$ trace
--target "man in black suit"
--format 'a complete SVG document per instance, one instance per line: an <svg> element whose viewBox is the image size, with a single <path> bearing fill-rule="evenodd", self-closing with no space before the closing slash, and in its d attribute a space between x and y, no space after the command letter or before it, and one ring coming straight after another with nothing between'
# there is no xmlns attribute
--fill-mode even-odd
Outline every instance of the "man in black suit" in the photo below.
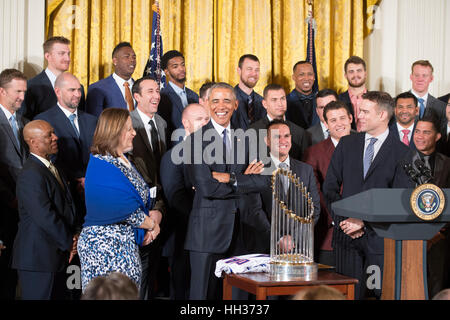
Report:
<svg viewBox="0 0 450 320"><path fill-rule="evenodd" d="M313 91L313 85L315 81L315 76L313 66L307 61L299 61L294 65L292 78L295 84L295 87L287 97L287 106L286 119L291 121L306 130L310 127L319 123L320 121L316 111L315 100L315 95Z"/></svg>
<svg viewBox="0 0 450 320"><path fill-rule="evenodd" d="M57 138L51 125L41 120L36 120L27 124L24 128L24 138L29 147L31 154L18 178L17 185L17 193L20 219L18 231L14 244L12 267L18 270L19 280L21 287L22 299L26 300L30 299L37 300L61 299L65 298L65 269L76 252L75 224L76 214L67 182L62 171L50 162L50 156L58 152Z"/></svg>
<svg viewBox="0 0 450 320"><path fill-rule="evenodd" d="M0 223L0 239L5 247L0 259L0 300L5 299L15 299L17 280L17 272L9 267L12 254L13 242L16 235L18 222L19 218L18 213L16 191L16 185L17 177L26 159L28 152L23 139L22 131L26 122L23 118L17 111L20 107L27 89L26 77L20 71L13 69L6 69L0 73L0 182L0 204L1 208Z"/></svg>
<svg viewBox="0 0 450 320"><path fill-rule="evenodd" d="M239 76L239 83L234 88L236 96L239 102L239 105L237 111L233 113L232 122L235 127L247 130L251 124L263 118L266 114L266 112L262 105L263 98L257 93L253 89L256 85L259 79L260 73L260 64L259 59L254 55L250 54L246 54L240 57L238 64L237 72Z"/></svg>
<svg viewBox="0 0 450 320"><path fill-rule="evenodd" d="M371 91L364 94L360 107L360 115L361 133L342 137L333 154L327 173L323 187L323 191L329 205L336 201L373 188L406 188L414 186L405 173L400 162L405 159L410 151L388 128L388 124L393 114L394 102L388 93ZM358 219L341 217L331 212L334 222L333 245L336 256L336 268L337 272L359 279L355 292L355 298L362 299L366 297L366 271L368 266L378 266L380 271L383 271L384 242L369 226L365 226L364 222ZM374 293L377 297L381 297L381 288L376 288Z"/></svg>
<svg viewBox="0 0 450 320"><path fill-rule="evenodd" d="M327 104L332 101L337 101L338 97L337 93L333 90L329 89L323 89L318 92L316 98L316 111L321 122L307 129L307 131L309 138L309 145L314 145L328 138L329 132L325 121L323 115L324 109Z"/></svg>
<svg viewBox="0 0 450 320"><path fill-rule="evenodd" d="M171 299L181 300L185 300L189 298L190 267L189 262L189 253L184 248L184 244L189 215L191 210L194 197L194 191L188 177L187 171L182 161L183 157L183 149L186 145L185 140L175 147L167 151L162 157L160 170L161 180L165 197L168 205L168 211L166 225L169 230L170 235L164 246L163 253L168 256L170 269L171 295ZM183 110L182 117L182 121L185 132L185 139L194 132L206 124L210 121L209 113L202 105L196 104L190 104Z"/></svg>
<svg viewBox="0 0 450 320"><path fill-rule="evenodd" d="M169 134L175 129L182 128L181 115L184 108L191 103L199 103L199 96L193 91L185 86L186 78L186 73L185 60L183 55L180 51L172 50L164 54L161 60L161 67L164 71L168 79L168 82L161 91L161 100L158 114L167 122Z"/></svg>
<svg viewBox="0 0 450 320"><path fill-rule="evenodd" d="M413 157L413 165L415 168L415 159L421 159L430 170L433 177L434 177L432 182L441 188L450 188L450 158L436 151L436 144L442 135L439 132L439 123L435 117L431 116L425 116L418 121L415 130L414 139L417 149ZM433 238L428 241L427 267L428 275L428 292L430 297L432 297L442 290L450 286L450 256L449 252L450 248L450 229L448 225L439 231Z"/></svg>
<svg viewBox="0 0 450 320"><path fill-rule="evenodd" d="M136 132L136 136L133 140L132 161L149 186L157 188L157 200L154 206L149 213L150 217L160 224L165 210L164 202L161 196L159 170L162 155L166 152L167 140L167 126L165 121L157 113L160 100L160 92L159 86L155 79L147 76L135 81L132 90L133 96L137 104L136 109L130 113L133 126ZM140 252L142 264L142 275L140 293L141 299L151 299L156 295L155 286L161 253L162 246L161 241L163 234L158 239L146 246L140 248Z"/></svg>
<svg viewBox="0 0 450 320"><path fill-rule="evenodd" d="M368 91L365 84L367 76L366 65L365 61L361 58L357 56L352 56L347 59L344 65L344 75L348 82L348 90L338 95L338 99L346 103L350 111L353 118L352 129L360 131L360 127L358 119L359 115L359 106L363 100L362 95Z"/></svg>
<svg viewBox="0 0 450 320"><path fill-rule="evenodd" d="M413 138L416 122L416 118L419 114L419 108L417 104L417 98L410 92L405 92L400 94L395 98L394 121L391 120L390 129L399 139L401 141L415 151L415 146Z"/></svg>
<svg viewBox="0 0 450 320"><path fill-rule="evenodd" d="M251 125L249 129L255 130L258 138L257 145L260 146L261 141L259 141L260 136L259 132L262 130L266 130L268 124L275 119L284 120L287 108L286 95L283 87L277 84L270 84L265 87L263 93L264 97L262 103L267 112L265 116ZM294 123L294 122L287 120L286 122L290 129L292 146L289 153L291 157L298 160L302 159L303 153L309 147L308 136L305 130ZM259 152L264 152L264 149Z"/></svg>
<svg viewBox="0 0 450 320"><path fill-rule="evenodd" d="M439 152L447 156L448 157L450 157L450 94L447 95L439 98L442 101L446 103L446 118L447 122L443 129L441 131L441 138L438 142L436 147Z"/></svg>
<svg viewBox="0 0 450 320"><path fill-rule="evenodd" d="M27 120L33 120L36 115L49 109L56 105L57 99L54 89L54 85L57 77L62 73L68 70L71 62L70 55L70 40L64 37L56 36L46 40L43 45L45 59L48 65L47 68L33 78L28 81L28 88L23 105L20 111ZM85 103L84 88L81 86L81 97L79 105L80 110L85 110Z"/></svg>

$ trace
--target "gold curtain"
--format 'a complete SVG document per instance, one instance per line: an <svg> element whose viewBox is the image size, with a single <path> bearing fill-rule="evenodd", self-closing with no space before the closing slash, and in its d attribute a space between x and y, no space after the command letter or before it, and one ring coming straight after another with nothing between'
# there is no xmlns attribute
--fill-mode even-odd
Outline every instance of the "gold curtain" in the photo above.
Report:
<svg viewBox="0 0 450 320"><path fill-rule="evenodd" d="M293 89L292 67L297 61L306 59L306 39L308 7L306 1L298 0L160 0L162 37L164 51L175 49L181 51L185 55L187 71L187 86L197 91L206 80L224 81L234 85L239 81L236 70L239 57L247 53L255 54L261 61L261 76L255 91L261 92L265 85L271 82L279 83L289 91ZM130 41L137 55L137 64L134 79L141 76L149 54L152 17L151 7L155 0L47 0L46 35L63 35L71 40L72 62L70 72L74 73L85 86L107 76L113 71L111 54L114 47L119 41ZM315 42L319 88L332 88L342 92L347 86L343 73L344 62L351 55L363 56L363 38L370 33L372 24L371 9L380 2L376 0L315 0L313 12L317 25Z"/></svg>

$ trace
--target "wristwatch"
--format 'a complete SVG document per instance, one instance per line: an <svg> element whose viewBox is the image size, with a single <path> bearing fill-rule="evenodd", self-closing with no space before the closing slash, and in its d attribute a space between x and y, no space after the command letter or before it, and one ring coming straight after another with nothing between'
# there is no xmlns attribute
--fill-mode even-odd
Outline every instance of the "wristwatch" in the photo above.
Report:
<svg viewBox="0 0 450 320"><path fill-rule="evenodd" d="M230 185L234 185L236 182L236 177L234 172L231 172L230 175L228 184Z"/></svg>

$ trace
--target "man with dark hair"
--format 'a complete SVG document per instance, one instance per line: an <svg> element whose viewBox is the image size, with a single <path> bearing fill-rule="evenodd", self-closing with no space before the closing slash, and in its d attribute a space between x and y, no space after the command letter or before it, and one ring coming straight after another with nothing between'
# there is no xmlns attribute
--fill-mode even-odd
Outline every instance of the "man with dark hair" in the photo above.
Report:
<svg viewBox="0 0 450 320"><path fill-rule="evenodd" d="M54 89L54 85L57 77L62 73L68 70L71 62L70 53L70 40L64 37L56 36L46 40L43 45L44 53L44 57L47 62L47 68L33 78L29 80L27 85L28 89L26 93L24 102L20 111L27 120L33 120L36 115L51 108L57 104L57 98ZM81 98L79 108L84 111L85 108L85 98L84 89L82 86Z"/></svg>
<svg viewBox="0 0 450 320"><path fill-rule="evenodd" d="M214 82L206 82L200 87L199 92L199 104L206 108L208 108L207 104L210 91L210 88L216 83Z"/></svg>
<svg viewBox="0 0 450 320"><path fill-rule="evenodd" d="M287 106L286 119L291 121L306 130L310 127L319 124L320 120L317 114L316 109L315 93L313 91L313 85L315 81L315 76L313 66L307 61L299 61L294 65L293 70L292 80L294 80L295 87L287 97Z"/></svg>
<svg viewBox="0 0 450 320"><path fill-rule="evenodd" d="M347 59L344 65L344 75L348 82L348 90L344 92L339 95L339 100L346 103L353 117L353 121L352 128L360 132L360 129L358 120L359 114L359 106L362 100L362 96L367 90L365 83L366 81L367 74L365 61L361 58L357 56L352 56Z"/></svg>
<svg viewBox="0 0 450 320"><path fill-rule="evenodd" d="M320 120L319 123L307 129L307 131L309 138L309 145L313 145L318 143L328 138L329 134L328 129L325 123L323 115L324 109L327 104L332 101L337 101L338 97L337 93L333 90L329 89L324 89L319 91L316 97L316 112Z"/></svg>
<svg viewBox="0 0 450 320"><path fill-rule="evenodd" d="M262 105L262 97L253 90L259 80L260 72L260 63L258 58L252 54L246 54L240 57L238 64L237 72L239 76L239 82L234 89L239 103L238 110L233 115L232 122L236 128L240 128L246 130L252 124L265 116L266 112Z"/></svg>
<svg viewBox="0 0 450 320"><path fill-rule="evenodd" d="M416 121L416 117L418 117L419 109L417 103L417 98L410 92L405 92L398 95L395 99L395 110L394 108L395 117L391 121L390 130L398 136L399 140L409 147L414 150L415 146L413 138Z"/></svg>
<svg viewBox="0 0 450 320"><path fill-rule="evenodd" d="M401 161L407 159L410 149L400 142L388 128L388 124L393 114L394 102L390 95L384 92L371 91L364 94L360 106L359 120L362 132L342 137L333 154L327 173L323 187L323 191L329 205L336 201L373 188L408 188L414 185L405 173L401 165ZM384 241L368 226L360 219L340 217L331 211L334 223L333 246L336 257L336 271L345 275L356 278L360 281L355 288L355 298L362 299L366 297L366 271L368 266L378 266L380 271L383 271L384 253ZM381 288L374 288L375 297L381 297Z"/></svg>
<svg viewBox="0 0 450 320"><path fill-rule="evenodd" d="M87 112L98 117L104 109L112 107L128 109L130 111L134 110L135 106L135 102L131 93L131 89L134 83L132 76L135 70L136 64L136 55L130 43L128 42L121 42L113 49L112 56L112 60L114 67L114 73L109 76L94 83L89 86L88 90L86 108Z"/></svg>
<svg viewBox="0 0 450 320"><path fill-rule="evenodd" d="M161 90L161 102L157 113L167 122L169 134L174 130L182 127L182 113L184 108L191 103L199 103L199 96L193 91L185 86L186 78L186 73L185 60L183 55L180 51L172 50L164 54L161 60L161 68L163 69L168 80L168 84Z"/></svg>
<svg viewBox="0 0 450 320"><path fill-rule="evenodd" d="M19 174L27 157L28 153L23 137L22 131L26 121L18 112L25 95L27 88L27 81L23 73L15 69L5 69L0 74L0 183L0 205L1 209L0 220L0 239L6 247L0 257L0 300L6 299L11 300L15 299L17 279L17 273L10 268L10 262L14 239L16 235L18 220L19 220L16 193L16 182Z"/></svg>

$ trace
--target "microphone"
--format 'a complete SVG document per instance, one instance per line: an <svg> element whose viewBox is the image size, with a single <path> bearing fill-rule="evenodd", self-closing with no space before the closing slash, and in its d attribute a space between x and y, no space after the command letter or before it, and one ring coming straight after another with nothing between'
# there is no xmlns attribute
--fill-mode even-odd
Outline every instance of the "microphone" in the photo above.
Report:
<svg viewBox="0 0 450 320"><path fill-rule="evenodd" d="M418 159L417 158L414 162L415 165L419 171L422 177L424 177L426 180L422 183L426 183L433 179L430 168L428 168L422 160Z"/></svg>
<svg viewBox="0 0 450 320"><path fill-rule="evenodd" d="M417 184L422 184L419 179L420 177L420 173L416 171L413 167L411 163L404 163L402 166L408 176L409 177Z"/></svg>

